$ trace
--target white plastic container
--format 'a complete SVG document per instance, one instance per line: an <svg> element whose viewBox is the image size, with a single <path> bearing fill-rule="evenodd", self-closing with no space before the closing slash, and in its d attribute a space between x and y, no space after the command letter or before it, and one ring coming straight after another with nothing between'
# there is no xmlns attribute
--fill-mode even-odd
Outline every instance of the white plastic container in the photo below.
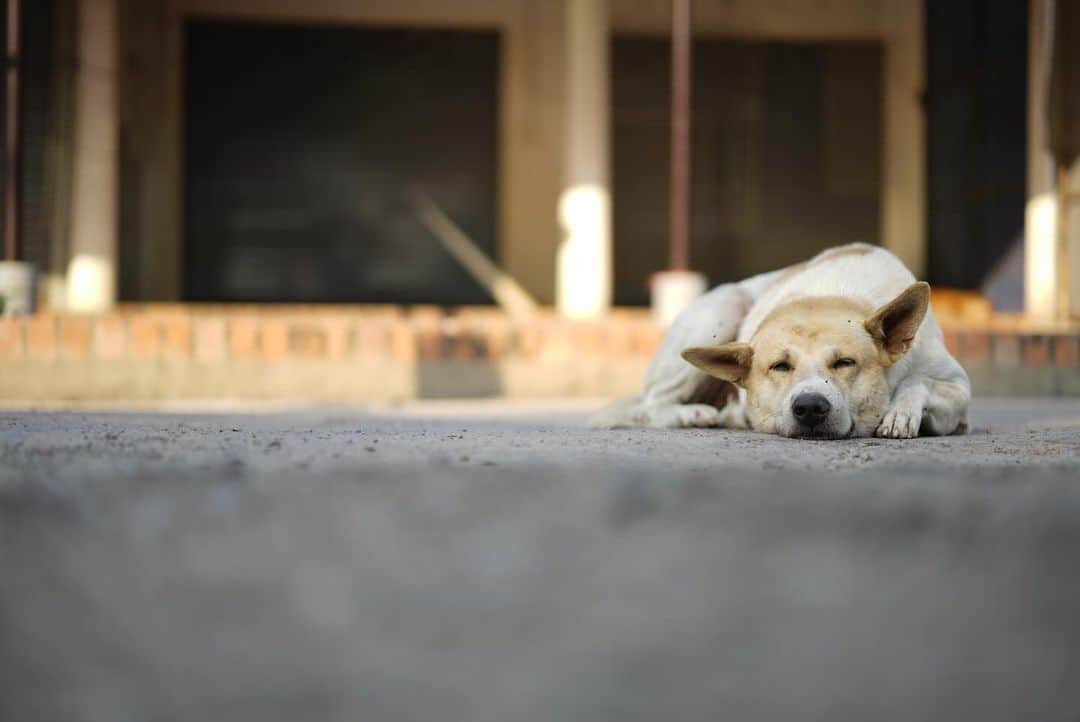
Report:
<svg viewBox="0 0 1080 722"><path fill-rule="evenodd" d="M28 315L34 313L36 302L36 274L35 267L30 263L14 261L0 261L0 308L3 315Z"/></svg>
<svg viewBox="0 0 1080 722"><path fill-rule="evenodd" d="M651 305L654 321L665 327L669 326L676 316L692 302L706 292L707 281L703 274L690 271L672 271L655 272L650 279Z"/></svg>

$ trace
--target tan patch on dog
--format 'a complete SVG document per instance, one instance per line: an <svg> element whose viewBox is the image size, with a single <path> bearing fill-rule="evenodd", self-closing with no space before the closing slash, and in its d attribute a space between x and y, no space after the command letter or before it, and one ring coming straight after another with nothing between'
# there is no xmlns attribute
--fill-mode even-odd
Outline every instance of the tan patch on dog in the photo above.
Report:
<svg viewBox="0 0 1080 722"><path fill-rule="evenodd" d="M863 325L874 309L867 305L844 297L817 297L797 300L775 309L762 323L751 342L754 351L752 363L744 383L747 390L747 414L754 429L775 433L783 403L793 386L809 378L822 378L839 392L845 400L857 435L871 435L887 409L890 391L878 347ZM778 364L787 364L789 370L779 370Z"/></svg>

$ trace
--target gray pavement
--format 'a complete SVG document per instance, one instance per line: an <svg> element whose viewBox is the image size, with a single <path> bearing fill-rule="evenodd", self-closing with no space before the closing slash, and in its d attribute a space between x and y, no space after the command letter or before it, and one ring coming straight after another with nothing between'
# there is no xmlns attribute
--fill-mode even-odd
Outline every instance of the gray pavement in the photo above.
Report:
<svg viewBox="0 0 1080 722"><path fill-rule="evenodd" d="M779 720L1077 720L1080 707L1080 400L978 402L967 437L809 442L727 431L598 431L584 429L582 408L422 405L372 412L331 409L277 413L178 413L0 412L0 720Z"/></svg>

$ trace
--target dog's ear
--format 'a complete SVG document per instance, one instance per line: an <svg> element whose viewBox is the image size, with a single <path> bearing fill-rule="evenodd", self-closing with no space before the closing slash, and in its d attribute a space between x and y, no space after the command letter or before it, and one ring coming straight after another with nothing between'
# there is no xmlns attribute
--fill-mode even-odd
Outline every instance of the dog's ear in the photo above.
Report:
<svg viewBox="0 0 1080 722"><path fill-rule="evenodd" d="M682 358L711 376L737 384L742 385L749 374L753 357L753 349L749 344L738 342L732 342L720 346L698 347L687 348L682 353Z"/></svg>
<svg viewBox="0 0 1080 722"><path fill-rule="evenodd" d="M930 297L930 286L924 282L918 282L909 286L894 299L879 309L864 323L864 327L878 345L889 363L895 362L909 350L922 323L928 308Z"/></svg>

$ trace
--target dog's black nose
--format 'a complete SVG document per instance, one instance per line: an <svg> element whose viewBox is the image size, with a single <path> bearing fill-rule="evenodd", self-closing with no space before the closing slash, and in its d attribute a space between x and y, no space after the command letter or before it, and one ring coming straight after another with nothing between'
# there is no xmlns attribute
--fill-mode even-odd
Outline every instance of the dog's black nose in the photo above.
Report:
<svg viewBox="0 0 1080 722"><path fill-rule="evenodd" d="M825 420L831 409L831 405L825 397L818 393L805 393L797 396L792 405L793 414L799 423L810 427L815 426Z"/></svg>

